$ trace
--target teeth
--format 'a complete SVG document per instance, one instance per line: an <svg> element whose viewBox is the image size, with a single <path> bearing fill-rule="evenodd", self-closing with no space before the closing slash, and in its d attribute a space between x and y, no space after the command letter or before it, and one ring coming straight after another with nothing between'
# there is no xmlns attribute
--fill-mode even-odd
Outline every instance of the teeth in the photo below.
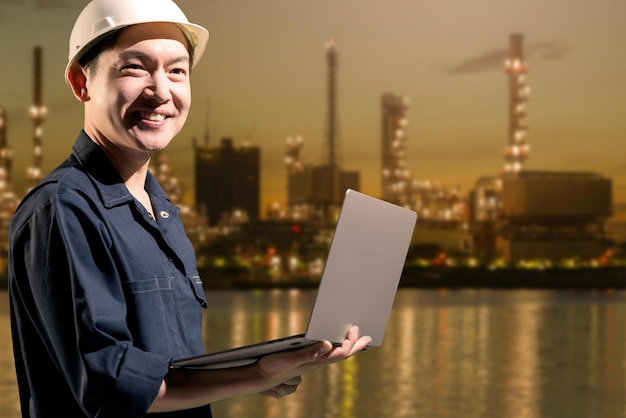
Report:
<svg viewBox="0 0 626 418"><path fill-rule="evenodd" d="M146 112L141 112L141 116L143 119L147 119L151 121L158 122L162 121L165 119L165 115L156 113Z"/></svg>

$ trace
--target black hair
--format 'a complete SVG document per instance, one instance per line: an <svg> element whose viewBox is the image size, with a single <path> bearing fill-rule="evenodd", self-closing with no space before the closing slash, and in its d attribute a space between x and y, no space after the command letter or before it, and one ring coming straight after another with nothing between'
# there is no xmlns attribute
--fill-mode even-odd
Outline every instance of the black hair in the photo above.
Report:
<svg viewBox="0 0 626 418"><path fill-rule="evenodd" d="M98 58L101 53L112 49L125 28L118 29L105 35L96 41L91 47L87 47L87 51L77 60L77 63L84 68L89 73L93 75L96 67Z"/></svg>
<svg viewBox="0 0 626 418"><path fill-rule="evenodd" d="M89 74L93 75L96 67L98 58L101 53L112 49L115 45L122 32L129 26L126 26L111 32L96 40L94 44L91 47L87 46L87 50L76 62L86 70ZM179 27L185 38L187 50L189 54L190 62L189 64L191 69L194 57L194 52L195 50L185 31Z"/></svg>

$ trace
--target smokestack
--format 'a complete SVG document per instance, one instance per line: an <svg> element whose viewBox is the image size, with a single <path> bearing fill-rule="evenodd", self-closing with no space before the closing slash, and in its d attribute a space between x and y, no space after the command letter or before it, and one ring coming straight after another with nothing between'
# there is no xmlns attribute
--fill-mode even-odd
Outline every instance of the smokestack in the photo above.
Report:
<svg viewBox="0 0 626 418"><path fill-rule="evenodd" d="M520 34L511 34L509 42L509 55L504 64L504 71L508 74L509 82L509 122L508 145L505 149L504 154L505 163L504 168L504 173L517 173L522 171L523 163L529 155L529 146L527 142L527 123L526 119L527 115L526 105L530 92L530 88L527 84L526 76L527 68L523 58L523 36Z"/></svg>
<svg viewBox="0 0 626 418"><path fill-rule="evenodd" d="M327 58L327 104L328 108L327 133L327 141L328 161L329 166L333 167L337 165L335 152L336 150L336 78L337 56L335 48L335 43L332 39L326 44L327 52L326 56Z"/></svg>

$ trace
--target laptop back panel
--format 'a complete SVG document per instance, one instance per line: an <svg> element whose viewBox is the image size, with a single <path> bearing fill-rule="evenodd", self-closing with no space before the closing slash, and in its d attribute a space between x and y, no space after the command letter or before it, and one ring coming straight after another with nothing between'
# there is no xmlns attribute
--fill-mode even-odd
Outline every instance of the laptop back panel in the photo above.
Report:
<svg viewBox="0 0 626 418"><path fill-rule="evenodd" d="M361 335L368 335L372 337L372 346L379 346L382 342L387 323L392 307L416 221L416 213L406 209L352 190L348 190L341 210L316 298L307 329L306 337L311 340L328 340L335 343L342 342L353 325L359 325Z"/></svg>

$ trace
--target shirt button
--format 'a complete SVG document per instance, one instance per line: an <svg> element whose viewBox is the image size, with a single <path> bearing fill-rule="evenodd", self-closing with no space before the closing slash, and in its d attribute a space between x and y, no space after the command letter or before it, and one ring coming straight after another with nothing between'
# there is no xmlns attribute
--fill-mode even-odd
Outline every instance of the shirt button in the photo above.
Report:
<svg viewBox="0 0 626 418"><path fill-rule="evenodd" d="M169 218L170 215L169 214L167 211L161 211L160 214L161 217L165 219Z"/></svg>

